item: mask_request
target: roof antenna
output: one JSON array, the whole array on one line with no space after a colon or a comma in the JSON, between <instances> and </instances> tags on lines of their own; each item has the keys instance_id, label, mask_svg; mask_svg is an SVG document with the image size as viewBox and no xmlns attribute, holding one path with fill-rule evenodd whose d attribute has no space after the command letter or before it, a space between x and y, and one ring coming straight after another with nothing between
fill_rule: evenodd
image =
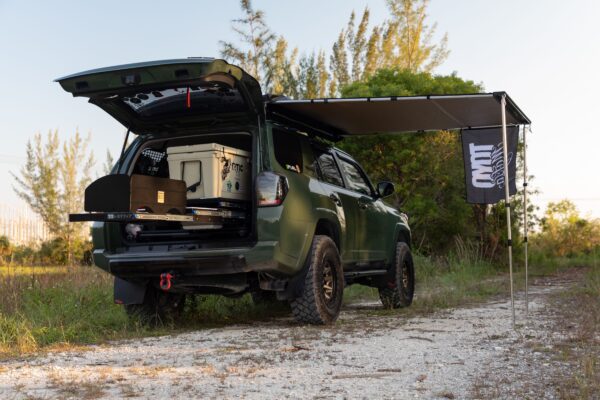
<instances>
[{"instance_id":1,"label":"roof antenna","mask_svg":"<svg viewBox=\"0 0 600 400\"><path fill-rule=\"evenodd\" d=\"M116 172L119 173L120 167L121 169L122 160L126 147L127 144L130 131L130 128L127 129L127 130L123 144L121 153L118 161L117 166Z\"/></svg>"}]
</instances>

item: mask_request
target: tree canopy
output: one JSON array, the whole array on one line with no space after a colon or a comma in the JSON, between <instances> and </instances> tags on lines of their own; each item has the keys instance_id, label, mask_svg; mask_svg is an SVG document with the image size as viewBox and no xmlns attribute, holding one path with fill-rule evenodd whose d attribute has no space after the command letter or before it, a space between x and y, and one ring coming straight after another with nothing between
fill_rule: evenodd
<instances>
[{"instance_id":1,"label":"tree canopy","mask_svg":"<svg viewBox=\"0 0 600 400\"><path fill-rule=\"evenodd\" d=\"M221 55L240 66L257 79L265 92L286 95L293 98L333 97L340 94L344 86L354 82L367 80L380 68L399 68L414 72L430 72L442 63L448 56L447 35L443 35L438 43L434 43L436 24L428 26L426 10L430 0L387 0L390 19L371 26L369 9L365 7L359 21L353 10L346 26L339 33L328 54L323 50L302 53L296 48L290 48L284 36L277 36L268 26L264 12L253 8L250 0L241 0L242 17L232 21L232 29L238 36L237 43L221 42Z\"/></svg>"},{"instance_id":2,"label":"tree canopy","mask_svg":"<svg viewBox=\"0 0 600 400\"><path fill-rule=\"evenodd\" d=\"M581 217L574 203L566 199L558 202L550 202L541 221L541 231L536 238L536 244L542 247L544 254L559 256L568 256L590 252L600 247L600 220L590 220Z\"/></svg>"}]
</instances>

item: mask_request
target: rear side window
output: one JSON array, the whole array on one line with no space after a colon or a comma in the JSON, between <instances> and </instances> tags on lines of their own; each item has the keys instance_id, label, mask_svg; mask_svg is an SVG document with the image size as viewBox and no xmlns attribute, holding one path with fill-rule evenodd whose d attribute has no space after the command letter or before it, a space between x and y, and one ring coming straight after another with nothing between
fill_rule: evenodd
<instances>
[{"instance_id":1,"label":"rear side window","mask_svg":"<svg viewBox=\"0 0 600 400\"><path fill-rule=\"evenodd\" d=\"M344 186L342 178L339 170L333 157L330 153L320 152L316 151L316 156L321 174L323 181L328 183L342 187Z\"/></svg>"},{"instance_id":2,"label":"rear side window","mask_svg":"<svg viewBox=\"0 0 600 400\"><path fill-rule=\"evenodd\" d=\"M340 159L340 166L342 169L348 185L348 188L354 191L370 196L372 195L371 187L358 167L354 164L343 159Z\"/></svg>"},{"instance_id":3,"label":"rear side window","mask_svg":"<svg viewBox=\"0 0 600 400\"><path fill-rule=\"evenodd\" d=\"M303 168L302 149L300 136L294 133L274 128L273 133L274 149L275 157L278 162L283 168L300 173L302 172Z\"/></svg>"}]
</instances>

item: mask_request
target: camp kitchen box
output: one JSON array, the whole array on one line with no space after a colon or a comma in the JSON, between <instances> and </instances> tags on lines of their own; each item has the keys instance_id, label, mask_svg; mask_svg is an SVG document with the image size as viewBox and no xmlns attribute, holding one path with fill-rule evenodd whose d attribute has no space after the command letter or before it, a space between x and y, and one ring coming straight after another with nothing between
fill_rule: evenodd
<instances>
[{"instance_id":1,"label":"camp kitchen box","mask_svg":"<svg viewBox=\"0 0 600 400\"><path fill-rule=\"evenodd\" d=\"M245 151L213 143L204 144L172 147L167 148L167 159L169 166L169 174L171 179L182 180L186 182L188 204L195 204L194 200L217 199L231 201L248 201L250 197L250 154Z\"/></svg>"},{"instance_id":2,"label":"camp kitchen box","mask_svg":"<svg viewBox=\"0 0 600 400\"><path fill-rule=\"evenodd\" d=\"M84 210L90 212L135 212L142 211L160 214L170 213L185 214L186 210L186 186L184 181L135 174L130 177L126 175L109 175L96 180L86 188L85 193Z\"/></svg>"}]
</instances>

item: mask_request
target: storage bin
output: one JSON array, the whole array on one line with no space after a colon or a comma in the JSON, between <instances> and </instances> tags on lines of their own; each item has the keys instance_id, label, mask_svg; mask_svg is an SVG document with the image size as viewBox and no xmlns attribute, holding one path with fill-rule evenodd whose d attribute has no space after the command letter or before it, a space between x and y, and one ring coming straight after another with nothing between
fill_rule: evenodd
<instances>
[{"instance_id":1,"label":"storage bin","mask_svg":"<svg viewBox=\"0 0 600 400\"><path fill-rule=\"evenodd\" d=\"M250 183L251 179L250 156L249 152L214 143L203 144L171 147L167 148L167 158L170 178L184 180L188 188L187 195L187 200L208 199L250 200Z\"/></svg>"}]
</instances>

